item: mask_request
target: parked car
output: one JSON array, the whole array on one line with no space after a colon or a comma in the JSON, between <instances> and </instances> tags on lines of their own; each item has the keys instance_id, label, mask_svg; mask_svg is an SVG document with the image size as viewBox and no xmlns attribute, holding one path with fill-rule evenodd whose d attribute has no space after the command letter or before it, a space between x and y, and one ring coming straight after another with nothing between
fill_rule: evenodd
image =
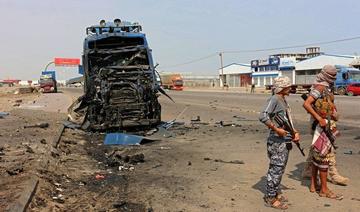
<instances>
[{"instance_id":1,"label":"parked car","mask_svg":"<svg viewBox=\"0 0 360 212\"><path fill-rule=\"evenodd\" d=\"M348 85L347 88L347 95L351 96L360 95L360 83L352 83Z\"/></svg>"}]
</instances>

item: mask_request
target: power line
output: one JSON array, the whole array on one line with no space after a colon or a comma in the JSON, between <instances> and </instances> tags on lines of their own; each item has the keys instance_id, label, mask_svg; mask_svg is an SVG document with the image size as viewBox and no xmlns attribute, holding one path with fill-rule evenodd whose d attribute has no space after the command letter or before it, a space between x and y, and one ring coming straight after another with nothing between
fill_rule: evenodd
<instances>
[{"instance_id":1,"label":"power line","mask_svg":"<svg viewBox=\"0 0 360 212\"><path fill-rule=\"evenodd\" d=\"M198 62L204 60L218 55L218 53L212 53L212 54L199 58L195 59L182 63L172 65L166 66L159 66L162 68L171 68L185 65Z\"/></svg>"},{"instance_id":2,"label":"power line","mask_svg":"<svg viewBox=\"0 0 360 212\"><path fill-rule=\"evenodd\" d=\"M247 50L226 51L223 51L223 53L243 53L260 52L278 50L291 49L305 47L317 45L324 45L329 44L342 42L349 41L353 40L360 39L360 36L356 36L358 37L354 37L348 38L335 40L329 41L312 43L297 45L289 46L274 48L261 49Z\"/></svg>"},{"instance_id":3,"label":"power line","mask_svg":"<svg viewBox=\"0 0 360 212\"><path fill-rule=\"evenodd\" d=\"M234 54L239 53L243 53L262 52L278 50L291 49L305 47L317 45L324 45L328 44L344 42L354 40L360 39L360 36L355 36L357 37L353 37L347 38L334 40L322 42L318 42L305 44L296 45L288 46L273 48L258 49L246 50L237 50L223 51L215 53L210 54L206 56L195 59L186 62L160 67L163 68L170 68L182 66L202 61L212 57L216 56L220 53Z\"/></svg>"}]
</instances>

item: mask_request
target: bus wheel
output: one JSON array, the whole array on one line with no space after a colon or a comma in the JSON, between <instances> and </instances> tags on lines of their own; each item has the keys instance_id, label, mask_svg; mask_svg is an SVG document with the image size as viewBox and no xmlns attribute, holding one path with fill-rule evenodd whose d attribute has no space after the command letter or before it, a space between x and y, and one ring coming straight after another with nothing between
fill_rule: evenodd
<instances>
[{"instance_id":1,"label":"bus wheel","mask_svg":"<svg viewBox=\"0 0 360 212\"><path fill-rule=\"evenodd\" d=\"M346 89L344 87L340 87L337 89L337 93L340 95L345 95L346 93Z\"/></svg>"}]
</instances>

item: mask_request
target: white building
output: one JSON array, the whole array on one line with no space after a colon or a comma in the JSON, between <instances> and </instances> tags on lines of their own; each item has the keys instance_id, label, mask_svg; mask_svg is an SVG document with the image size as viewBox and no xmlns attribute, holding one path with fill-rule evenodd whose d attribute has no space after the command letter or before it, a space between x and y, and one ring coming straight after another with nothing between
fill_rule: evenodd
<instances>
[{"instance_id":1,"label":"white building","mask_svg":"<svg viewBox=\"0 0 360 212\"><path fill-rule=\"evenodd\" d=\"M263 87L266 85L272 85L273 83L273 79L278 76L280 75L279 68L280 58L271 56L269 58L265 59L252 60L251 62L252 74L252 83L250 84L254 84L258 87Z\"/></svg>"},{"instance_id":2,"label":"white building","mask_svg":"<svg viewBox=\"0 0 360 212\"><path fill-rule=\"evenodd\" d=\"M219 69L220 83L221 88L225 85L226 85L230 87L246 87L246 86L251 84L251 76L252 72L250 64L233 63Z\"/></svg>"},{"instance_id":3,"label":"white building","mask_svg":"<svg viewBox=\"0 0 360 212\"><path fill-rule=\"evenodd\" d=\"M272 85L275 77L280 76L286 76L290 78L293 84L295 83L296 74L295 69L296 64L301 61L318 56L324 53L320 52L320 47L307 47L305 53L282 53L270 55L267 59L259 59L251 61L251 67L253 72L252 77L252 83L259 87L263 87L267 85Z\"/></svg>"},{"instance_id":4,"label":"white building","mask_svg":"<svg viewBox=\"0 0 360 212\"><path fill-rule=\"evenodd\" d=\"M356 60L356 56L339 55L329 54L324 54L298 62L295 66L296 72L295 80L295 84L310 84L314 82L316 76L321 70L325 65L330 65L349 66Z\"/></svg>"}]
</instances>

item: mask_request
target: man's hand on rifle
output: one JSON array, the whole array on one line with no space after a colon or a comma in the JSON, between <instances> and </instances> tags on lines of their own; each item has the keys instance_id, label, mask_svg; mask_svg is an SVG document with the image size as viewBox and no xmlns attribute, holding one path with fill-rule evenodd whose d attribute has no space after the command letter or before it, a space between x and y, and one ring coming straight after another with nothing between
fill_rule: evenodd
<instances>
[{"instance_id":1,"label":"man's hand on rifle","mask_svg":"<svg viewBox=\"0 0 360 212\"><path fill-rule=\"evenodd\" d=\"M324 128L325 127L327 126L327 123L325 119L321 118L317 121L319 121L319 125Z\"/></svg>"},{"instance_id":2,"label":"man's hand on rifle","mask_svg":"<svg viewBox=\"0 0 360 212\"><path fill-rule=\"evenodd\" d=\"M293 140L291 140L295 143L299 143L300 139L300 135L299 132L296 131L293 137Z\"/></svg>"}]
</instances>

